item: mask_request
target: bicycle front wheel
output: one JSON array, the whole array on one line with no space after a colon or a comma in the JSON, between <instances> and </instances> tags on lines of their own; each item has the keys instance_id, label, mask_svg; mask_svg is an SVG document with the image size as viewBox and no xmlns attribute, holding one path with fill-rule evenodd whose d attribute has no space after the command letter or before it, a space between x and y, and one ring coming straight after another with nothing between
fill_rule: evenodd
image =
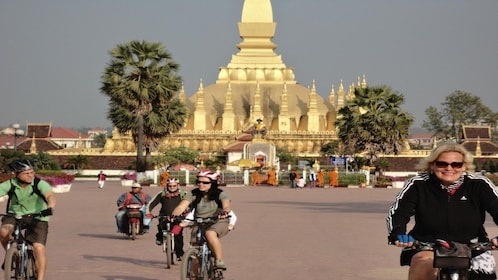
<instances>
[{"instance_id":1,"label":"bicycle front wheel","mask_svg":"<svg viewBox=\"0 0 498 280\"><path fill-rule=\"evenodd\" d=\"M196 248L189 248L185 253L182 260L180 274L181 272L181 280L188 280L203 279L201 273L201 261L198 255L200 251Z\"/></svg>"},{"instance_id":2,"label":"bicycle front wheel","mask_svg":"<svg viewBox=\"0 0 498 280\"><path fill-rule=\"evenodd\" d=\"M171 266L173 262L173 252L172 235L169 233L167 233L165 237L165 242L166 250L165 250L167 266L168 269L172 267Z\"/></svg>"},{"instance_id":3,"label":"bicycle front wheel","mask_svg":"<svg viewBox=\"0 0 498 280\"><path fill-rule=\"evenodd\" d=\"M21 262L20 253L17 247L13 246L11 247L10 247L6 253L5 257L4 266L4 279L20 279L21 273Z\"/></svg>"},{"instance_id":4,"label":"bicycle front wheel","mask_svg":"<svg viewBox=\"0 0 498 280\"><path fill-rule=\"evenodd\" d=\"M36 280L37 278L37 272L34 254L32 250L28 250L27 264L26 269L26 274L28 278L26 279L31 279Z\"/></svg>"}]
</instances>

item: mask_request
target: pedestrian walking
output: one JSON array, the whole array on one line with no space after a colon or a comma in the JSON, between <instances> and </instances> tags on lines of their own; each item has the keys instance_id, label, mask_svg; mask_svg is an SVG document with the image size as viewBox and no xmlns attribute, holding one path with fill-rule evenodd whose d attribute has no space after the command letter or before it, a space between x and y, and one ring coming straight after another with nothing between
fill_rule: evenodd
<instances>
[{"instance_id":1,"label":"pedestrian walking","mask_svg":"<svg viewBox=\"0 0 498 280\"><path fill-rule=\"evenodd\" d=\"M99 174L97 175L98 181L98 188L101 189L104 187L105 182L106 178L106 174L101 170Z\"/></svg>"}]
</instances>

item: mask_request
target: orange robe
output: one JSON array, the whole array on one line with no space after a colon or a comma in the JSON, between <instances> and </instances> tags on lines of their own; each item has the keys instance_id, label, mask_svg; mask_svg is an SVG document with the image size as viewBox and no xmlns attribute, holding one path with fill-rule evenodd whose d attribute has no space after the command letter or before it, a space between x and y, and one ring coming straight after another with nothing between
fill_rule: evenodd
<instances>
[{"instance_id":1,"label":"orange robe","mask_svg":"<svg viewBox=\"0 0 498 280\"><path fill-rule=\"evenodd\" d=\"M160 185L162 186L166 186L168 178L169 178L169 173L167 171L163 171L160 175Z\"/></svg>"},{"instance_id":2,"label":"orange robe","mask_svg":"<svg viewBox=\"0 0 498 280\"><path fill-rule=\"evenodd\" d=\"M323 171L320 170L317 174L317 183L318 187L324 187L325 183L325 180Z\"/></svg>"},{"instance_id":3,"label":"orange robe","mask_svg":"<svg viewBox=\"0 0 498 280\"><path fill-rule=\"evenodd\" d=\"M338 186L338 172L333 170L332 170L328 172L329 182L329 186L336 187Z\"/></svg>"},{"instance_id":4,"label":"orange robe","mask_svg":"<svg viewBox=\"0 0 498 280\"><path fill-rule=\"evenodd\" d=\"M251 174L252 185L254 186L255 185L259 185L260 183L260 178L259 178L260 176L258 171L253 171Z\"/></svg>"},{"instance_id":5,"label":"orange robe","mask_svg":"<svg viewBox=\"0 0 498 280\"><path fill-rule=\"evenodd\" d=\"M270 169L268 172L268 181L267 179L268 184L272 186L276 186L277 184L276 171L274 169Z\"/></svg>"}]
</instances>

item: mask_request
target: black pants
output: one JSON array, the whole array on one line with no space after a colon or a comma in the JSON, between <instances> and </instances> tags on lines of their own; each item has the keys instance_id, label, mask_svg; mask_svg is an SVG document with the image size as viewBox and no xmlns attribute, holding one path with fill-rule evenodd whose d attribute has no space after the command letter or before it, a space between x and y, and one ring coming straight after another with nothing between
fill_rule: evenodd
<instances>
[{"instance_id":1,"label":"black pants","mask_svg":"<svg viewBox=\"0 0 498 280\"><path fill-rule=\"evenodd\" d=\"M175 255L178 257L182 257L184 253L183 247L184 245L183 228L182 228L179 234L174 235L174 247ZM162 224L164 223L159 223L157 227L158 229L158 233L156 234L156 238L157 240L161 240L163 239L162 232L163 229Z\"/></svg>"}]
</instances>

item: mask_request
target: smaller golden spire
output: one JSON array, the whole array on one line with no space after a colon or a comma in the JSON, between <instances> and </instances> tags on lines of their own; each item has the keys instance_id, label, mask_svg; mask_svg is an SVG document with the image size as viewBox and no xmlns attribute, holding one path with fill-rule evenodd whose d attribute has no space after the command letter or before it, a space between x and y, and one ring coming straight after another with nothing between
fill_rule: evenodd
<instances>
[{"instance_id":1,"label":"smaller golden spire","mask_svg":"<svg viewBox=\"0 0 498 280\"><path fill-rule=\"evenodd\" d=\"M330 104L335 106L336 102L335 101L335 92L334 85L332 84L330 93L329 94L329 102Z\"/></svg>"}]
</instances>

